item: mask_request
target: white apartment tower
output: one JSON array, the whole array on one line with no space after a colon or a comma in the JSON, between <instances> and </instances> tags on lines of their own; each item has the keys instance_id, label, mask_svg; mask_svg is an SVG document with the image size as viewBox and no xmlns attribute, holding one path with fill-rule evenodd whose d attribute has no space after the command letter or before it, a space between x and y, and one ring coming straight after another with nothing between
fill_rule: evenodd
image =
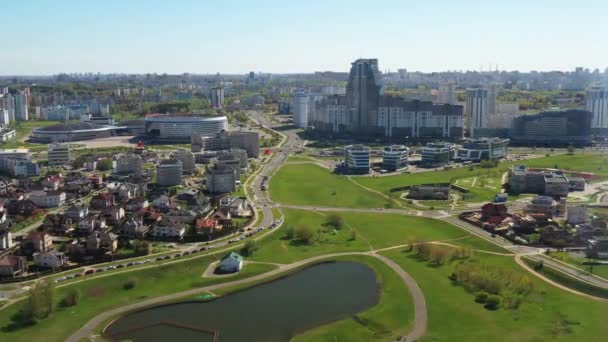
<instances>
[{"instance_id":1,"label":"white apartment tower","mask_svg":"<svg viewBox=\"0 0 608 342\"><path fill-rule=\"evenodd\" d=\"M596 129L604 129L608 128L608 92L605 87L595 86L587 89L586 100L586 109L593 114L592 119L591 128Z\"/></svg>"},{"instance_id":2,"label":"white apartment tower","mask_svg":"<svg viewBox=\"0 0 608 342\"><path fill-rule=\"evenodd\" d=\"M469 136L470 137L475 137L474 129L485 128L488 114L488 90L481 88L469 88L466 92L466 114Z\"/></svg>"},{"instance_id":3,"label":"white apartment tower","mask_svg":"<svg viewBox=\"0 0 608 342\"><path fill-rule=\"evenodd\" d=\"M308 126L309 106L310 102L309 100L309 96L303 92L296 92L293 97L293 118L295 126L299 128L305 128Z\"/></svg>"}]
</instances>

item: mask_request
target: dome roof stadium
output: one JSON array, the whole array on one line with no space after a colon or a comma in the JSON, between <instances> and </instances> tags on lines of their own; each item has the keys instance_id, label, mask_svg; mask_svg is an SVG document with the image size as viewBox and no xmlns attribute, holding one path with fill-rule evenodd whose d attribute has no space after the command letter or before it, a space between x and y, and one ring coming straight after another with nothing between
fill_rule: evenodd
<instances>
[{"instance_id":1,"label":"dome roof stadium","mask_svg":"<svg viewBox=\"0 0 608 342\"><path fill-rule=\"evenodd\" d=\"M61 123L53 125L38 128L34 129L37 131L46 132L67 131L84 130L98 129L104 126L102 126L90 123L85 123L79 122L77 123Z\"/></svg>"}]
</instances>

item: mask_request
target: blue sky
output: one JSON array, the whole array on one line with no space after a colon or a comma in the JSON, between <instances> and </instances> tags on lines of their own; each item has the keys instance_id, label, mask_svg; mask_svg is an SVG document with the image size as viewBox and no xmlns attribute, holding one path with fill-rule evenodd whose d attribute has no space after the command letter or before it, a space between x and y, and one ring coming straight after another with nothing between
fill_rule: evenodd
<instances>
[{"instance_id":1,"label":"blue sky","mask_svg":"<svg viewBox=\"0 0 608 342\"><path fill-rule=\"evenodd\" d=\"M490 65L507 70L569 70L577 66L605 69L608 65L608 1L518 0L297 0L197 0L38 0L14 1L1 4L0 29L4 34L0 46L0 75L51 74L62 72L92 72L243 73L248 71L279 72L309 72L321 70L347 71L350 61L359 57L378 57L382 70L402 68L425 71L488 69Z\"/></svg>"}]
</instances>

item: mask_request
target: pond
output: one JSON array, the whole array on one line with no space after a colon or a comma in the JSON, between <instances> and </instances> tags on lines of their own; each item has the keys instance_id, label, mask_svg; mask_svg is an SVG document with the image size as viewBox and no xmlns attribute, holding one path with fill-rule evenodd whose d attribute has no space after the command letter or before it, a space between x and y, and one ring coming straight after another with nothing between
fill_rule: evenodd
<instances>
[{"instance_id":1,"label":"pond","mask_svg":"<svg viewBox=\"0 0 608 342\"><path fill-rule=\"evenodd\" d=\"M206 302L184 302L155 307L131 313L117 320L107 327L104 334L114 340L153 341L218 341L222 342L239 341L288 341L296 334L326 323L344 318L366 310L376 305L379 299L379 288L374 271L364 264L352 262L332 262L312 266L280 279Z\"/></svg>"}]
</instances>

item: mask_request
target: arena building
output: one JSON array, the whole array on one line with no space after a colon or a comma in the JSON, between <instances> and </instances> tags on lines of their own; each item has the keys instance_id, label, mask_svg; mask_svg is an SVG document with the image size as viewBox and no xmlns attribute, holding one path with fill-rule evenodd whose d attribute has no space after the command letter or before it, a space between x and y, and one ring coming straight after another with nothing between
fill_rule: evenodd
<instances>
[{"instance_id":1,"label":"arena building","mask_svg":"<svg viewBox=\"0 0 608 342\"><path fill-rule=\"evenodd\" d=\"M218 133L227 129L228 123L226 116L195 115L183 116L153 115L145 118L145 128L144 133L147 139L150 139L156 142L190 143L192 134L196 134L200 136L211 137L216 136Z\"/></svg>"}]
</instances>

